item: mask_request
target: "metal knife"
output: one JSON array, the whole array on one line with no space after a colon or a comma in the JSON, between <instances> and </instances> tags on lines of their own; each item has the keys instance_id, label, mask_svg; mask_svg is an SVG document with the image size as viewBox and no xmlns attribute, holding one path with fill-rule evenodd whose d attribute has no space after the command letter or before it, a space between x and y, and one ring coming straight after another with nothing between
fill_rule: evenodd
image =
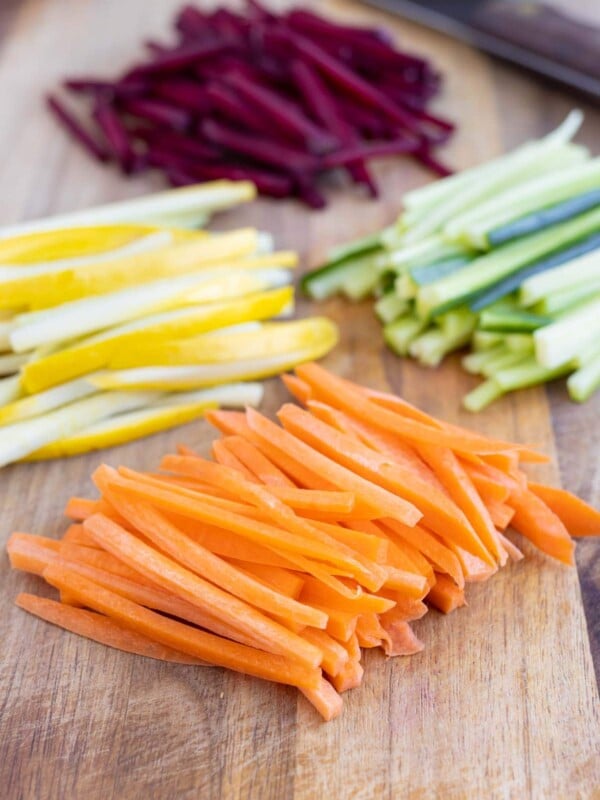
<instances>
[{"instance_id":1,"label":"metal knife","mask_svg":"<svg viewBox=\"0 0 600 800\"><path fill-rule=\"evenodd\" d=\"M600 28L579 20L547 4L516 0L362 0L368 4L391 12L464 41L486 52L529 70L585 95L596 101L600 101Z\"/></svg>"}]
</instances>

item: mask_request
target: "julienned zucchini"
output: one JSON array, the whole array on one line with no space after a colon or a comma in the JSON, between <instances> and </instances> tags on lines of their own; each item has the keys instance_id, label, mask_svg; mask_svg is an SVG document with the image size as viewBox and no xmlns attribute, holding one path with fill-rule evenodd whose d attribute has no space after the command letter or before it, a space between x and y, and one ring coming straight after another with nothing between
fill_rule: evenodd
<instances>
[{"instance_id":1,"label":"julienned zucchini","mask_svg":"<svg viewBox=\"0 0 600 800\"><path fill-rule=\"evenodd\" d=\"M303 280L303 287L315 300L339 293L357 300L370 293L376 298L375 312L384 326L384 337L390 349L433 367L448 353L470 343L474 354L465 357L465 368L489 378L465 399L465 407L476 411L506 392L576 371L568 389L575 399L585 399L597 387L599 367L588 353L596 340L600 341L600 277L600 158L591 159L587 149L570 141L581 123L581 114L573 111L557 130L538 142L529 142L508 155L408 193L404 198L405 210L396 223L378 234L336 251L330 263Z\"/></svg>"}]
</instances>

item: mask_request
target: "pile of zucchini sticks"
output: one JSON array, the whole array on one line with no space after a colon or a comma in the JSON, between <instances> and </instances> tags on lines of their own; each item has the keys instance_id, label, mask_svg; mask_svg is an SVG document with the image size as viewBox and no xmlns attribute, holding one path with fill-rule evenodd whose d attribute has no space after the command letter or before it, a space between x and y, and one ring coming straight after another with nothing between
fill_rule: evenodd
<instances>
[{"instance_id":1,"label":"pile of zucchini sticks","mask_svg":"<svg viewBox=\"0 0 600 800\"><path fill-rule=\"evenodd\" d=\"M313 298L322 300L339 292L353 300L376 296L375 310L383 325L386 344L399 355L413 357L425 365L437 366L448 353L471 344L472 351L461 362L470 373L482 375L486 380L464 398L465 408L476 412L508 392L568 375L567 386L572 400L585 402L600 385L600 158L592 158L585 148L571 142L581 123L582 115L574 110L556 130L539 141L530 141L508 154L404 195L404 211L394 226L333 252L328 264L305 277L303 288Z\"/></svg>"},{"instance_id":2,"label":"pile of zucchini sticks","mask_svg":"<svg viewBox=\"0 0 600 800\"><path fill-rule=\"evenodd\" d=\"M252 183L218 181L1 230L0 236L0 466L22 459L36 460L71 455L127 441L201 417L208 407L257 405L262 397L262 385L256 381L325 354L337 340L336 328L328 319L287 320L294 306L290 272L298 260L293 252L274 252L270 237L251 228L211 234L196 228L214 211L251 199L256 192Z\"/></svg>"}]
</instances>

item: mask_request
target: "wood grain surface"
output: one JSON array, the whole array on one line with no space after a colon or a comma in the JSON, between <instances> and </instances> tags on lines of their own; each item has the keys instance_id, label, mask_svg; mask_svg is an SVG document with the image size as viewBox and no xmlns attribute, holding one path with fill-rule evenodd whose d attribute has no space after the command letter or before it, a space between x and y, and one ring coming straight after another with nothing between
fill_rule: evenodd
<instances>
[{"instance_id":1,"label":"wood grain surface","mask_svg":"<svg viewBox=\"0 0 600 800\"><path fill-rule=\"evenodd\" d=\"M600 798L600 712L578 575L527 548L527 560L505 570L486 586L469 586L469 606L447 618L433 612L414 626L426 645L425 652L408 659L389 660L369 651L364 687L347 695L342 718L326 726L295 691L219 670L166 665L112 651L34 620L11 604L18 591L42 591L38 579L10 572L5 554L0 557L0 797L9 800L225 798L268 800L327 798L443 800ZM145 192L161 184L148 176L129 181L88 161L55 126L43 107L42 94L66 74L111 71L128 62L143 37L162 36L178 0L156 0L5 0L0 7L0 153L0 224ZM558 458L559 469L541 467L539 476L562 483L596 505L600 502L600 397L582 408L569 403L562 385L520 392L473 418L460 411L458 399L472 383L452 359L433 372L399 360L382 348L381 333L369 306L332 301L319 308L340 322L342 343L325 362L336 371L377 387L389 387L428 410L494 435L534 442ZM349 20L374 20L396 32L406 46L429 54L448 79L438 108L460 121L460 130L445 155L456 168L474 164L554 127L572 104L570 98L445 38L352 3L332 0L315 4ZM90 472L99 461L148 468L180 440L207 452L212 433L207 424L199 423L137 443L66 461L15 466L0 472L0 545L14 529L58 535L66 526L61 510L70 494L91 492ZM329 210L315 214L292 202L260 202L219 217L217 227L252 223L273 231L280 246L300 249L306 265L316 265L329 246L378 228L396 217L403 191L428 179L426 172L408 161L390 160L378 166L383 198L376 204L353 192L332 191ZM600 664L600 575L598 542L579 544L578 563L596 665ZM581 139L598 151L600 113L589 108ZM270 414L286 396L278 381L270 381L264 408ZM314 311L308 303L300 303L301 314Z\"/></svg>"}]
</instances>

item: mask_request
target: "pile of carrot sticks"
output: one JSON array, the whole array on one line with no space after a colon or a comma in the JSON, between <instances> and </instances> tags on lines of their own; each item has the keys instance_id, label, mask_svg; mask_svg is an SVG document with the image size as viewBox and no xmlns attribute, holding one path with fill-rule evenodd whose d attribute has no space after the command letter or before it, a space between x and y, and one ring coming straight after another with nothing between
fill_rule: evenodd
<instances>
[{"instance_id":1,"label":"pile of carrot sticks","mask_svg":"<svg viewBox=\"0 0 600 800\"><path fill-rule=\"evenodd\" d=\"M446 614L465 604L465 584L488 579L510 559L522 559L521 550L504 534L509 525L543 552L567 564L573 564L573 536L600 535L600 513L570 493L528 481L520 464L547 460L527 446L495 440L435 419L395 396L367 389L338 377L311 362L283 380L303 407L285 403L278 413L281 426L251 408L244 412L212 411L207 416L223 435L213 443L213 461L185 447L163 459L158 474L101 465L93 475L100 499L71 498L65 514L74 521L61 540L15 532L7 545L12 567L42 576L60 595L59 601L21 593L17 605L60 627L121 650L183 664L219 666L298 688L327 721L342 711L342 693L359 686L363 677L362 649L381 647L387 656L410 655L424 648L410 626L432 606Z\"/></svg>"}]
</instances>

